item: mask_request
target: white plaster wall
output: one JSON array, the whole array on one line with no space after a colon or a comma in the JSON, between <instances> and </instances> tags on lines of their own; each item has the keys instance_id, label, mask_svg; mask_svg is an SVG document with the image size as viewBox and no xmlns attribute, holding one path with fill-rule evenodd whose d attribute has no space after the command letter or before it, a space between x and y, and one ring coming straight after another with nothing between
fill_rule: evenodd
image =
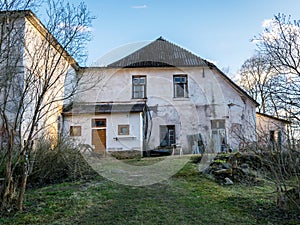
<instances>
[{"instance_id":1,"label":"white plaster wall","mask_svg":"<svg viewBox=\"0 0 300 225\"><path fill-rule=\"evenodd\" d=\"M284 131L286 126L286 124L278 120L258 114L257 115L257 130L259 131L268 133L271 130L280 130Z\"/></svg>"},{"instance_id":2,"label":"white plaster wall","mask_svg":"<svg viewBox=\"0 0 300 225\"><path fill-rule=\"evenodd\" d=\"M270 131L281 131L282 133L282 143L285 143L287 139L287 124L283 122L260 114L256 114L257 121L257 129L258 141L260 145L263 145L268 144L268 143L270 139Z\"/></svg>"},{"instance_id":3,"label":"white plaster wall","mask_svg":"<svg viewBox=\"0 0 300 225\"><path fill-rule=\"evenodd\" d=\"M20 118L15 114L19 109L19 104L21 97L20 93L24 88L23 82L24 76L23 62L24 44L24 26L25 22L24 18L19 17L15 18L6 18L5 21L1 21L0 33L1 37L0 56L0 74L1 80L6 80L5 76L8 76L7 82L11 79L12 85L8 85L5 89L2 82L2 85L0 95L0 107L4 111L8 128L6 129L11 129L15 124L16 120ZM3 124L4 123L0 118L0 131L5 131ZM5 105L2 103L5 101Z\"/></svg>"},{"instance_id":4,"label":"white plaster wall","mask_svg":"<svg viewBox=\"0 0 300 225\"><path fill-rule=\"evenodd\" d=\"M116 69L92 68L85 71L86 74L92 74L96 77L101 77L101 82L96 83L95 87L89 90L86 94L77 96L77 102L134 102L143 100L132 99L132 75L147 75L147 96L146 103L153 109L152 114L152 135L150 139L150 147L154 148L160 145L159 134L159 125L175 125L176 129L176 141L182 145L187 152L192 152L188 148L187 135L201 133L206 144L210 141L211 133L211 120L216 119L225 119L228 143L231 148L238 148L239 142L236 136L231 133L232 125L239 124L243 129L244 134L250 141L255 141L255 104L246 98L242 99L243 94L233 88L230 83L214 70L209 68L192 67L188 68L132 68ZM173 75L178 74L188 74L188 84L189 98L182 98L178 99L173 97Z\"/></svg>"},{"instance_id":5,"label":"white plaster wall","mask_svg":"<svg viewBox=\"0 0 300 225\"><path fill-rule=\"evenodd\" d=\"M36 96L42 92L37 88L41 88L44 79L49 80L51 83L56 83L49 88L48 89L43 100L43 108L42 113L43 117L38 121L38 129L44 129L43 135L48 135L52 138L56 139L58 132L58 118L62 110L64 99L66 95L65 89L70 92L68 83L65 82L67 74L75 74L74 70L66 58L62 56L63 53L58 52L44 37L32 22L25 17L24 58L24 74L27 79L37 84L40 82L40 87L34 87L32 84L26 97L27 105L25 109L25 120L23 124L23 135L25 139L29 130L25 130L31 122L33 117L37 102Z\"/></svg>"},{"instance_id":6,"label":"white plaster wall","mask_svg":"<svg viewBox=\"0 0 300 225\"><path fill-rule=\"evenodd\" d=\"M108 150L113 149L127 150L136 149L141 150L141 136L140 131L141 125L140 114L138 113L115 113L111 114L107 121L107 144ZM125 125L127 124L131 125L130 126L130 131L129 135L118 135L118 125Z\"/></svg>"},{"instance_id":7,"label":"white plaster wall","mask_svg":"<svg viewBox=\"0 0 300 225\"><path fill-rule=\"evenodd\" d=\"M107 150L111 151L116 150L141 150L142 146L141 139L141 117L140 113L111 113L113 114L94 115L90 114L82 115L77 115L69 116L64 118L64 134L69 135L70 126L81 126L82 131L82 135L79 137L73 137L74 141L77 143L89 144L88 145L92 146L92 119L106 119L107 123L106 132L106 140ZM130 123L130 131L129 135L118 135L118 125L125 125Z\"/></svg>"}]
</instances>

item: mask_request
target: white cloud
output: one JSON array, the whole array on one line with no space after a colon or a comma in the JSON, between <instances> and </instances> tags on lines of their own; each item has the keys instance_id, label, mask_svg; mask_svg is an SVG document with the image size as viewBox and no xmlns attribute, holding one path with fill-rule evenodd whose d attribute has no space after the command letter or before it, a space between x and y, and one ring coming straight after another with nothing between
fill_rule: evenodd
<instances>
[{"instance_id":1,"label":"white cloud","mask_svg":"<svg viewBox=\"0 0 300 225\"><path fill-rule=\"evenodd\" d=\"M265 28L267 28L271 26L274 22L274 20L272 19L265 19L262 23L262 27Z\"/></svg>"},{"instance_id":2,"label":"white cloud","mask_svg":"<svg viewBox=\"0 0 300 225\"><path fill-rule=\"evenodd\" d=\"M280 25L280 22L274 19L266 19L262 22L262 26L264 30L262 33L263 40L264 39L270 41L274 41L280 39L281 37L281 33L285 33L287 35L291 34L295 34L296 36L299 34L300 30L299 26L298 26L294 24L290 24L282 23Z\"/></svg>"},{"instance_id":3,"label":"white cloud","mask_svg":"<svg viewBox=\"0 0 300 225\"><path fill-rule=\"evenodd\" d=\"M147 8L147 5L143 4L145 5L141 5L133 6L130 8L137 9L142 9Z\"/></svg>"}]
</instances>

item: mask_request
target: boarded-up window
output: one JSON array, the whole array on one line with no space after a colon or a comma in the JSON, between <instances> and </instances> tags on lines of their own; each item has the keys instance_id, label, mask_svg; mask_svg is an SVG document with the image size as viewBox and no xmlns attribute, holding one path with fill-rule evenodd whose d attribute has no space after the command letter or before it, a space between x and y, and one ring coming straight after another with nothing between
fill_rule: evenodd
<instances>
[{"instance_id":1,"label":"boarded-up window","mask_svg":"<svg viewBox=\"0 0 300 225\"><path fill-rule=\"evenodd\" d=\"M81 126L70 126L70 136L74 136L72 137L77 136L81 136Z\"/></svg>"},{"instance_id":2,"label":"boarded-up window","mask_svg":"<svg viewBox=\"0 0 300 225\"><path fill-rule=\"evenodd\" d=\"M215 148L214 151L219 152L227 151L226 150L227 140L225 126L225 120L211 120L212 138L213 143Z\"/></svg>"},{"instance_id":3,"label":"boarded-up window","mask_svg":"<svg viewBox=\"0 0 300 225\"><path fill-rule=\"evenodd\" d=\"M225 129L225 120L211 120L211 129Z\"/></svg>"},{"instance_id":4,"label":"boarded-up window","mask_svg":"<svg viewBox=\"0 0 300 225\"><path fill-rule=\"evenodd\" d=\"M130 131L130 126L128 125L118 125L118 135L129 135Z\"/></svg>"}]
</instances>

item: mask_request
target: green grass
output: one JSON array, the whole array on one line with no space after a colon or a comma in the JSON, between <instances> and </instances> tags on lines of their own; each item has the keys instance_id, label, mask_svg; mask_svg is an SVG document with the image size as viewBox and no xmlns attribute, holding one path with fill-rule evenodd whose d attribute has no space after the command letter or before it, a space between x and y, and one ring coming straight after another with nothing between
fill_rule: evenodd
<instances>
[{"instance_id":1,"label":"green grass","mask_svg":"<svg viewBox=\"0 0 300 225\"><path fill-rule=\"evenodd\" d=\"M0 224L300 224L300 219L296 220L296 214L289 214L278 211L275 204L274 188L270 185L253 187L236 185L230 186L221 186L199 174L195 164L187 163L184 168L171 178L160 183L142 187L127 186L112 182L99 176L91 181L87 181L64 183L27 191L25 203L25 211L21 213L8 213L0 216ZM150 164L149 159L143 160L135 162L130 159L129 163L135 165ZM154 163L160 159L153 159Z\"/></svg>"}]
</instances>

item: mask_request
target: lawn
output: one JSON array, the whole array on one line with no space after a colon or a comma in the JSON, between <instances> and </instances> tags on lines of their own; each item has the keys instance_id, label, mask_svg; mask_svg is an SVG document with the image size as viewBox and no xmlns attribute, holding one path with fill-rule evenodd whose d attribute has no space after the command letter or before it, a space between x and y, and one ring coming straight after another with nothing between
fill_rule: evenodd
<instances>
[{"instance_id":1,"label":"lawn","mask_svg":"<svg viewBox=\"0 0 300 225\"><path fill-rule=\"evenodd\" d=\"M240 185L222 186L198 173L196 165L188 162L182 170L170 178L159 183L147 186L127 186L110 181L99 176L87 181L68 182L41 188L27 190L24 213L9 213L0 216L0 224L300 224L300 220L295 212L282 212L278 210L275 204L274 188L266 182L264 186L244 186ZM127 161L133 165L149 164L149 159L143 159L139 161ZM154 164L158 159L153 159Z\"/></svg>"}]
</instances>

